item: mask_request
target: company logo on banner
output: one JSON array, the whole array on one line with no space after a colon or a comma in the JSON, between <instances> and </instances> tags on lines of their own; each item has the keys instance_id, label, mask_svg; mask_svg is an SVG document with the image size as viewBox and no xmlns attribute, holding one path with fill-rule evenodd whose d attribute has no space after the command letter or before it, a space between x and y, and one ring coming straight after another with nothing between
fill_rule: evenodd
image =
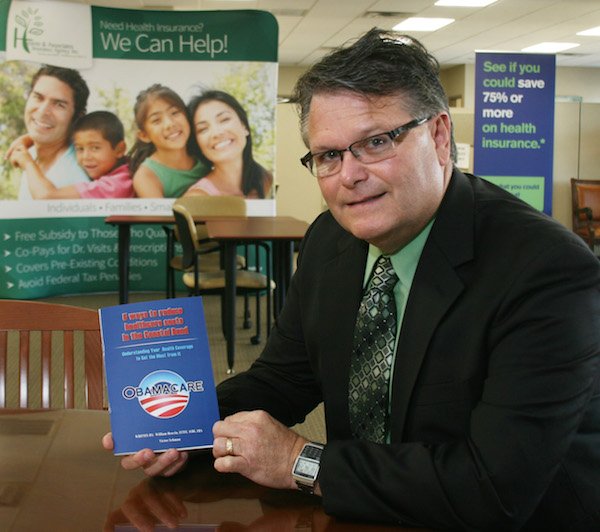
<instances>
[{"instance_id":1,"label":"company logo on banner","mask_svg":"<svg viewBox=\"0 0 600 532\"><path fill-rule=\"evenodd\" d=\"M555 90L555 55L542 54L500 53L476 53L476 81L474 149L474 172L505 189L547 214L551 215L552 203L552 186Z\"/></svg>"},{"instance_id":2,"label":"company logo on banner","mask_svg":"<svg viewBox=\"0 0 600 532\"><path fill-rule=\"evenodd\" d=\"M49 2L12 1L10 7L7 26L6 56L8 60L16 60L33 61L71 68L83 69L92 67L92 44L91 31L92 23L91 6ZM65 31L64 20L69 20L70 31Z\"/></svg>"}]
</instances>

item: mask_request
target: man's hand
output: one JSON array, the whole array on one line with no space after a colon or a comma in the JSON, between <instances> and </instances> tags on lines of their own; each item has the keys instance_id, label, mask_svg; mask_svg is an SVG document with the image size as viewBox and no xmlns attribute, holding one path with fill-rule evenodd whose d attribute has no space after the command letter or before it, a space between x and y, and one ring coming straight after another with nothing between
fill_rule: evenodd
<instances>
[{"instance_id":1,"label":"man's hand","mask_svg":"<svg viewBox=\"0 0 600 532\"><path fill-rule=\"evenodd\" d=\"M140 468L149 476L171 476L180 470L186 462L188 457L188 453L174 449L171 449L163 453L156 454L150 449L143 449L134 454L125 456L121 460L122 467L126 470L132 470ZM112 433L108 433L102 439L102 443L105 449L109 450L113 450L114 444L112 437Z\"/></svg>"},{"instance_id":2,"label":"man's hand","mask_svg":"<svg viewBox=\"0 0 600 532\"><path fill-rule=\"evenodd\" d=\"M215 459L214 467L218 472L238 473L255 482L267 487L286 489L297 488L291 474L293 465L306 440L277 421L264 411L253 411L251 412L241 412L228 417L213 426L214 441L213 452ZM228 439L231 443L228 450Z\"/></svg>"}]
</instances>

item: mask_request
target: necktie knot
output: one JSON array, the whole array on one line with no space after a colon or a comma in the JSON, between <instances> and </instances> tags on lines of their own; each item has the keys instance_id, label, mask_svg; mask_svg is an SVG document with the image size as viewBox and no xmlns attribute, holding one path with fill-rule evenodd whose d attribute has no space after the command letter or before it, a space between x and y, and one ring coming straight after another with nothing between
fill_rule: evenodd
<instances>
[{"instance_id":1,"label":"necktie knot","mask_svg":"<svg viewBox=\"0 0 600 532\"><path fill-rule=\"evenodd\" d=\"M376 262L373 272L373 276L371 282L371 287L382 291L383 292L388 292L392 290L399 279L395 272L389 257L381 255Z\"/></svg>"}]
</instances>

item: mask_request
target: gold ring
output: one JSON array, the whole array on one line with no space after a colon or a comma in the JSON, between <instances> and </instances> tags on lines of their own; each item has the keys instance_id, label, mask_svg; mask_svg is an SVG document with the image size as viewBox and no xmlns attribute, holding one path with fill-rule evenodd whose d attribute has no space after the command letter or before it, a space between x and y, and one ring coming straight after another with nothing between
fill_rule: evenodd
<instances>
[{"instance_id":1,"label":"gold ring","mask_svg":"<svg viewBox=\"0 0 600 532\"><path fill-rule=\"evenodd\" d=\"M234 453L233 447L233 443L231 438L226 438L226 454L229 455L233 455Z\"/></svg>"}]
</instances>

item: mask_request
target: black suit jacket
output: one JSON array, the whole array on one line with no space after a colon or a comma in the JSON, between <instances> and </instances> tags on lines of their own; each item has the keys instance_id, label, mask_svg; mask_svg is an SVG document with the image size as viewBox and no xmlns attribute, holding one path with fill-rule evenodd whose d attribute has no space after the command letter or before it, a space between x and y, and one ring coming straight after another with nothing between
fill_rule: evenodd
<instances>
[{"instance_id":1,"label":"black suit jacket","mask_svg":"<svg viewBox=\"0 0 600 532\"><path fill-rule=\"evenodd\" d=\"M524 527L533 530L600 530L600 394L598 387L600 352L600 262L573 233L506 192L478 178L455 170L418 264L402 324L393 373L391 409L391 445L380 445L352 439L348 417L348 374L355 318L360 299L368 245L342 229L327 211L314 222L303 241L295 275L283 309L262 355L250 370L220 385L218 398L224 415L238 410L263 409L290 426L298 422L320 402L324 400L328 439L319 478L326 512L346 518L422 525L434 528L462 530L515 530Z\"/></svg>"}]
</instances>

